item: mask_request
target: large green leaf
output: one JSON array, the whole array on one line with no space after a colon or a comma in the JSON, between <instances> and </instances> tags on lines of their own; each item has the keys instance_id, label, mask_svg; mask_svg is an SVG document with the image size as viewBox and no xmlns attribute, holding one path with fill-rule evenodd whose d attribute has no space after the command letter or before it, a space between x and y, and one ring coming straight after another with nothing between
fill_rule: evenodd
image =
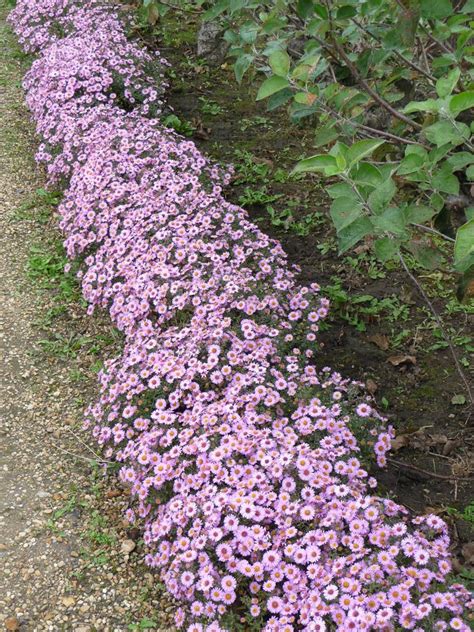
<instances>
[{"instance_id":1,"label":"large green leaf","mask_svg":"<svg viewBox=\"0 0 474 632\"><path fill-rule=\"evenodd\" d=\"M426 157L423 157L417 154L408 154L401 162L397 170L398 175L405 175L414 173L419 171L426 161Z\"/></svg>"},{"instance_id":2,"label":"large green leaf","mask_svg":"<svg viewBox=\"0 0 474 632\"><path fill-rule=\"evenodd\" d=\"M354 221L354 222L338 233L339 253L342 254L351 248L363 238L372 233L373 229L372 223L368 217L360 217Z\"/></svg>"},{"instance_id":3,"label":"large green leaf","mask_svg":"<svg viewBox=\"0 0 474 632\"><path fill-rule=\"evenodd\" d=\"M328 167L337 168L337 161L335 156L324 154L316 155L300 161L296 165L292 171L292 174L296 174L300 173L307 172L325 171Z\"/></svg>"},{"instance_id":4,"label":"large green leaf","mask_svg":"<svg viewBox=\"0 0 474 632\"><path fill-rule=\"evenodd\" d=\"M407 104L403 110L407 114L415 112L425 112L436 113L440 110L442 103L439 99L429 99L422 101L413 101Z\"/></svg>"},{"instance_id":5,"label":"large green leaf","mask_svg":"<svg viewBox=\"0 0 474 632\"><path fill-rule=\"evenodd\" d=\"M469 129L465 124L461 123L454 124L453 122L446 120L436 122L422 131L428 140L439 147L447 143L451 143L455 145L459 145L469 138Z\"/></svg>"},{"instance_id":6,"label":"large green leaf","mask_svg":"<svg viewBox=\"0 0 474 632\"><path fill-rule=\"evenodd\" d=\"M404 213L405 219L407 223L419 224L423 224L431 219L436 213L435 209L425 205L420 205L410 204L404 209Z\"/></svg>"},{"instance_id":7,"label":"large green leaf","mask_svg":"<svg viewBox=\"0 0 474 632\"><path fill-rule=\"evenodd\" d=\"M258 101L266 98L288 87L289 83L285 78L277 76L272 76L264 81L261 85L258 91L256 99Z\"/></svg>"},{"instance_id":8,"label":"large green leaf","mask_svg":"<svg viewBox=\"0 0 474 632\"><path fill-rule=\"evenodd\" d=\"M426 19L436 19L440 20L449 16L453 15L453 9L452 4L450 0L420 0L419 4L421 12L421 16Z\"/></svg>"},{"instance_id":9,"label":"large green leaf","mask_svg":"<svg viewBox=\"0 0 474 632\"><path fill-rule=\"evenodd\" d=\"M452 169L446 161L441 168L434 173L431 182L432 186L434 190L453 195L458 195L460 186L458 178L452 173Z\"/></svg>"},{"instance_id":10,"label":"large green leaf","mask_svg":"<svg viewBox=\"0 0 474 632\"><path fill-rule=\"evenodd\" d=\"M399 236L403 235L405 232L405 228L406 222L404 214L401 208L397 207L389 207L384 212L373 219L374 227L378 234L386 233L387 232Z\"/></svg>"},{"instance_id":11,"label":"large green leaf","mask_svg":"<svg viewBox=\"0 0 474 632\"><path fill-rule=\"evenodd\" d=\"M339 197L334 200L330 209L330 214L334 224L338 233L352 223L361 216L362 210L362 205L356 201L353 197Z\"/></svg>"},{"instance_id":12,"label":"large green leaf","mask_svg":"<svg viewBox=\"0 0 474 632\"><path fill-rule=\"evenodd\" d=\"M379 186L383 180L382 174L378 168L372 164L368 162L360 162L357 166L353 171L352 177L356 185L375 187Z\"/></svg>"},{"instance_id":13,"label":"large green leaf","mask_svg":"<svg viewBox=\"0 0 474 632\"><path fill-rule=\"evenodd\" d=\"M234 71L237 82L240 84L244 75L251 65L254 60L254 56L249 54L243 54L235 61L234 66Z\"/></svg>"},{"instance_id":14,"label":"large green leaf","mask_svg":"<svg viewBox=\"0 0 474 632\"><path fill-rule=\"evenodd\" d=\"M438 79L436 83L436 90L439 97L442 98L449 96L452 92L456 85L460 77L461 73L460 69L456 67L452 70L445 76Z\"/></svg>"},{"instance_id":15,"label":"large green leaf","mask_svg":"<svg viewBox=\"0 0 474 632\"><path fill-rule=\"evenodd\" d=\"M456 235L454 250L455 267L460 272L465 272L470 266L474 264L474 220L473 218L459 228Z\"/></svg>"},{"instance_id":16,"label":"large green leaf","mask_svg":"<svg viewBox=\"0 0 474 632\"><path fill-rule=\"evenodd\" d=\"M427 269L432 270L439 268L443 261L443 257L441 253L438 249L428 245L426 243L413 241L407 243L407 247L413 255L418 263Z\"/></svg>"},{"instance_id":17,"label":"large green leaf","mask_svg":"<svg viewBox=\"0 0 474 632\"><path fill-rule=\"evenodd\" d=\"M474 163L474 154L470 152L463 151L457 152L450 156L447 161L453 171L464 169L465 167Z\"/></svg>"},{"instance_id":18,"label":"large green leaf","mask_svg":"<svg viewBox=\"0 0 474 632\"><path fill-rule=\"evenodd\" d=\"M269 58L269 63L272 69L273 73L277 76L286 78L289 72L291 60L287 52L282 50L277 50L272 53Z\"/></svg>"},{"instance_id":19,"label":"large green leaf","mask_svg":"<svg viewBox=\"0 0 474 632\"><path fill-rule=\"evenodd\" d=\"M454 116L456 116L463 111L474 107L474 91L466 91L455 95L451 98L449 103L449 107Z\"/></svg>"},{"instance_id":20,"label":"large green leaf","mask_svg":"<svg viewBox=\"0 0 474 632\"><path fill-rule=\"evenodd\" d=\"M326 145L335 140L339 136L338 131L334 128L334 124L327 124L323 126L316 129L314 140L314 147L321 147Z\"/></svg>"},{"instance_id":21,"label":"large green leaf","mask_svg":"<svg viewBox=\"0 0 474 632\"><path fill-rule=\"evenodd\" d=\"M333 185L328 186L326 189L327 194L333 199L340 197L353 197L356 203L360 202L358 198L349 184L345 182L338 182Z\"/></svg>"},{"instance_id":22,"label":"large green leaf","mask_svg":"<svg viewBox=\"0 0 474 632\"><path fill-rule=\"evenodd\" d=\"M394 258L397 254L399 250L400 242L395 239L391 237L381 237L374 242L374 250L377 258L383 262L387 261Z\"/></svg>"},{"instance_id":23,"label":"large green leaf","mask_svg":"<svg viewBox=\"0 0 474 632\"><path fill-rule=\"evenodd\" d=\"M353 6L348 5L344 5L339 8L336 15L336 19L341 20L343 20L351 18L357 15L357 11L355 7Z\"/></svg>"},{"instance_id":24,"label":"large green leaf","mask_svg":"<svg viewBox=\"0 0 474 632\"><path fill-rule=\"evenodd\" d=\"M370 155L379 147L386 141L382 140L378 140L368 139L359 141L353 144L348 150L345 157L349 168L364 158Z\"/></svg>"},{"instance_id":25,"label":"large green leaf","mask_svg":"<svg viewBox=\"0 0 474 632\"><path fill-rule=\"evenodd\" d=\"M229 8L230 4L230 0L220 0L212 7L208 10L201 16L204 21L210 21L214 19Z\"/></svg>"},{"instance_id":26,"label":"large green leaf","mask_svg":"<svg viewBox=\"0 0 474 632\"><path fill-rule=\"evenodd\" d=\"M392 178L388 178L370 194L368 200L371 210L376 214L380 214L387 208L394 196L397 189L395 184Z\"/></svg>"}]
</instances>

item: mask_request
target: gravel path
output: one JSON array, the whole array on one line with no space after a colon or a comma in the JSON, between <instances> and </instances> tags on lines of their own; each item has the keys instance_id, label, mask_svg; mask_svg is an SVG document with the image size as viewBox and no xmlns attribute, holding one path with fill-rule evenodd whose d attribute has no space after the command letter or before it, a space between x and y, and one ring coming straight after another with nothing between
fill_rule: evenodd
<instances>
[{"instance_id":1,"label":"gravel path","mask_svg":"<svg viewBox=\"0 0 474 632\"><path fill-rule=\"evenodd\" d=\"M79 352L77 358L57 358L46 354L38 343L44 337L79 334L93 339L108 327L86 317L78 304L71 305L58 322L54 321L46 333L37 324L56 304L53 290L37 289L25 273L31 248L45 245L57 237L52 219L46 226L38 223L39 210L30 204L35 192L43 183L33 163L34 141L20 86L25 64L5 23L6 0L0 1L0 512L0 626L8 630L98 632L146 629L170 630L167 620L174 607L159 593L158 583L142 563L143 554L138 532L127 531L121 517L126 495L116 484L113 476L104 480L94 465L94 456L78 437L82 406L78 406L78 396L87 401L89 391L94 388L90 354ZM31 208L19 218L19 211L29 204Z\"/></svg>"}]
</instances>

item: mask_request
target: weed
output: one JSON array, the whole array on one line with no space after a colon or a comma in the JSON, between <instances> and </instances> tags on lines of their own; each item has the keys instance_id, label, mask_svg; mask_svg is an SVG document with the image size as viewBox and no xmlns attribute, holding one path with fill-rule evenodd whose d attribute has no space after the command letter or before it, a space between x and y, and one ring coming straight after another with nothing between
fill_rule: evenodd
<instances>
[{"instance_id":1,"label":"weed","mask_svg":"<svg viewBox=\"0 0 474 632\"><path fill-rule=\"evenodd\" d=\"M268 177L270 171L270 167L267 163L257 162L256 157L250 152L246 150L238 150L234 151L235 161L234 160L236 174L235 183L238 184L254 184L263 181Z\"/></svg>"},{"instance_id":2,"label":"weed","mask_svg":"<svg viewBox=\"0 0 474 632\"><path fill-rule=\"evenodd\" d=\"M133 623L128 625L128 630L135 632L142 630L145 630L157 627L158 623L155 621L151 619L147 618L143 618L137 623Z\"/></svg>"},{"instance_id":3,"label":"weed","mask_svg":"<svg viewBox=\"0 0 474 632\"><path fill-rule=\"evenodd\" d=\"M202 113L213 116L217 116L223 113L224 109L217 103L205 97L200 97L199 100L201 104L200 109Z\"/></svg>"},{"instance_id":4,"label":"weed","mask_svg":"<svg viewBox=\"0 0 474 632\"><path fill-rule=\"evenodd\" d=\"M177 132L183 135L188 137L192 136L196 128L188 121L183 121L177 116L173 114L170 114L163 119L163 123L166 127L174 129Z\"/></svg>"},{"instance_id":5,"label":"weed","mask_svg":"<svg viewBox=\"0 0 474 632\"><path fill-rule=\"evenodd\" d=\"M243 206L263 205L267 203L273 202L277 200L283 196L280 194L269 194L265 186L260 189L253 189L246 187L243 193L239 198L239 204Z\"/></svg>"},{"instance_id":6,"label":"weed","mask_svg":"<svg viewBox=\"0 0 474 632\"><path fill-rule=\"evenodd\" d=\"M240 127L241 131L246 131L250 128L257 126L268 128L270 124L268 119L262 116L257 116L250 118L243 118L241 122Z\"/></svg>"}]
</instances>

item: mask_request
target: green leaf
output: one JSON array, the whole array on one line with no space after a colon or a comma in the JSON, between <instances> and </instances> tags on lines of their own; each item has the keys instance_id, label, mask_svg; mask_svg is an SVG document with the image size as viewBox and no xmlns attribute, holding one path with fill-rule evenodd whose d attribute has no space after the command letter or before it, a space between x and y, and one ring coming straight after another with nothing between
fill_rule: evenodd
<instances>
[{"instance_id":1,"label":"green leaf","mask_svg":"<svg viewBox=\"0 0 474 632\"><path fill-rule=\"evenodd\" d=\"M221 0L208 10L201 16L204 21L210 21L214 19L229 8L230 3L229 0Z\"/></svg>"},{"instance_id":2,"label":"green leaf","mask_svg":"<svg viewBox=\"0 0 474 632\"><path fill-rule=\"evenodd\" d=\"M474 262L474 220L473 218L459 228L456 235L454 250L454 261L456 269L460 272L465 272Z\"/></svg>"},{"instance_id":3,"label":"green leaf","mask_svg":"<svg viewBox=\"0 0 474 632\"><path fill-rule=\"evenodd\" d=\"M317 4L314 6L314 10L317 15L324 20L327 20L329 16L328 17L328 12L325 6L321 4Z\"/></svg>"},{"instance_id":4,"label":"green leaf","mask_svg":"<svg viewBox=\"0 0 474 632\"><path fill-rule=\"evenodd\" d=\"M237 82L240 84L242 80L244 75L254 60L254 56L249 54L243 54L235 61L234 66L234 71Z\"/></svg>"},{"instance_id":5,"label":"green leaf","mask_svg":"<svg viewBox=\"0 0 474 632\"><path fill-rule=\"evenodd\" d=\"M373 221L375 229L378 234L388 232L400 236L405 233L405 217L401 208L397 207L388 207L382 214L377 216Z\"/></svg>"},{"instance_id":6,"label":"green leaf","mask_svg":"<svg viewBox=\"0 0 474 632\"><path fill-rule=\"evenodd\" d=\"M441 168L433 174L431 183L434 190L453 195L458 195L460 186L458 178L452 173L452 169L449 164L445 162Z\"/></svg>"},{"instance_id":7,"label":"green leaf","mask_svg":"<svg viewBox=\"0 0 474 632\"><path fill-rule=\"evenodd\" d=\"M474 181L474 165L471 165L466 171L466 176L469 181Z\"/></svg>"},{"instance_id":8,"label":"green leaf","mask_svg":"<svg viewBox=\"0 0 474 632\"><path fill-rule=\"evenodd\" d=\"M357 185L376 187L383 181L383 177L379 169L372 164L368 162L362 162L357 165L357 168L353 172L353 179Z\"/></svg>"},{"instance_id":9,"label":"green leaf","mask_svg":"<svg viewBox=\"0 0 474 632\"><path fill-rule=\"evenodd\" d=\"M453 15L453 8L450 0L420 0L419 7L420 5L421 17L428 19L434 19L441 20L452 15Z\"/></svg>"},{"instance_id":10,"label":"green leaf","mask_svg":"<svg viewBox=\"0 0 474 632\"><path fill-rule=\"evenodd\" d=\"M451 399L451 403L454 405L463 405L466 403L466 399L464 395L460 394L455 394Z\"/></svg>"},{"instance_id":11,"label":"green leaf","mask_svg":"<svg viewBox=\"0 0 474 632\"><path fill-rule=\"evenodd\" d=\"M261 85L258 91L256 99L258 101L266 98L280 91L289 86L289 82L282 77L276 76L272 76L264 81Z\"/></svg>"},{"instance_id":12,"label":"green leaf","mask_svg":"<svg viewBox=\"0 0 474 632\"><path fill-rule=\"evenodd\" d=\"M281 50L277 50L270 55L269 59L269 63L273 71L274 75L281 77L287 77L290 67L290 58L286 51Z\"/></svg>"},{"instance_id":13,"label":"green leaf","mask_svg":"<svg viewBox=\"0 0 474 632\"><path fill-rule=\"evenodd\" d=\"M356 204L359 203L359 199L354 193L350 185L344 182L338 182L337 184L331 185L326 188L326 191L331 198L334 199L338 197L353 197Z\"/></svg>"},{"instance_id":14,"label":"green leaf","mask_svg":"<svg viewBox=\"0 0 474 632\"><path fill-rule=\"evenodd\" d=\"M249 44L253 44L257 38L258 32L260 30L260 26L256 23L252 21L248 21L243 24L239 30L239 34L244 43Z\"/></svg>"},{"instance_id":15,"label":"green leaf","mask_svg":"<svg viewBox=\"0 0 474 632\"><path fill-rule=\"evenodd\" d=\"M353 197L340 197L335 199L330 208L330 214L334 224L338 233L356 220L362 214L362 205L355 201Z\"/></svg>"},{"instance_id":16,"label":"green leaf","mask_svg":"<svg viewBox=\"0 0 474 632\"><path fill-rule=\"evenodd\" d=\"M434 144L439 147L447 143L451 143L455 145L459 145L469 138L469 129L462 123L457 123L456 127L453 122L446 120L442 121L439 121L428 127L423 130L425 137Z\"/></svg>"},{"instance_id":17,"label":"green leaf","mask_svg":"<svg viewBox=\"0 0 474 632\"><path fill-rule=\"evenodd\" d=\"M474 107L474 91L466 91L455 95L450 99L449 106L451 112L456 116L463 111Z\"/></svg>"},{"instance_id":18,"label":"green leaf","mask_svg":"<svg viewBox=\"0 0 474 632\"><path fill-rule=\"evenodd\" d=\"M386 141L382 140L376 140L368 139L366 140L362 140L355 143L348 149L346 156L347 163L349 168L364 158L370 155L379 147Z\"/></svg>"},{"instance_id":19,"label":"green leaf","mask_svg":"<svg viewBox=\"0 0 474 632\"><path fill-rule=\"evenodd\" d=\"M337 12L336 17L338 20L348 19L353 17L357 15L357 11L354 6L346 5L341 7L340 7Z\"/></svg>"},{"instance_id":20,"label":"green leaf","mask_svg":"<svg viewBox=\"0 0 474 632\"><path fill-rule=\"evenodd\" d=\"M417 154L408 154L401 162L397 170L397 175L405 175L413 173L418 171L426 162L426 158L421 156Z\"/></svg>"},{"instance_id":21,"label":"green leaf","mask_svg":"<svg viewBox=\"0 0 474 632\"><path fill-rule=\"evenodd\" d=\"M441 108L441 104L440 100L430 99L422 101L413 101L409 103L403 108L403 112L407 114L415 112L424 112L437 113Z\"/></svg>"},{"instance_id":22,"label":"green leaf","mask_svg":"<svg viewBox=\"0 0 474 632\"><path fill-rule=\"evenodd\" d=\"M397 254L399 250L399 242L395 240L390 237L383 237L378 239L374 243L374 250L376 255L378 259L384 263L389 260L394 258Z\"/></svg>"},{"instance_id":23,"label":"green leaf","mask_svg":"<svg viewBox=\"0 0 474 632\"><path fill-rule=\"evenodd\" d=\"M295 174L307 172L325 171L327 167L337 168L337 161L335 157L330 155L325 154L323 155L316 155L303 160L297 163L291 173Z\"/></svg>"},{"instance_id":24,"label":"green leaf","mask_svg":"<svg viewBox=\"0 0 474 632\"><path fill-rule=\"evenodd\" d=\"M339 135L337 131L332 124L327 124L317 129L315 133L314 144L315 147L321 147L326 145L335 140Z\"/></svg>"},{"instance_id":25,"label":"green leaf","mask_svg":"<svg viewBox=\"0 0 474 632\"><path fill-rule=\"evenodd\" d=\"M460 77L461 73L460 68L454 68L444 77L439 78L436 83L436 90L439 97L442 98L449 96L452 92L456 85Z\"/></svg>"},{"instance_id":26,"label":"green leaf","mask_svg":"<svg viewBox=\"0 0 474 632\"><path fill-rule=\"evenodd\" d=\"M447 161L453 171L464 169L468 165L474 164L474 154L464 151L460 151L462 152L457 152L450 156Z\"/></svg>"},{"instance_id":27,"label":"green leaf","mask_svg":"<svg viewBox=\"0 0 474 632\"><path fill-rule=\"evenodd\" d=\"M280 107L289 101L293 98L293 91L289 88L285 88L270 96L267 102L267 111L272 111Z\"/></svg>"},{"instance_id":28,"label":"green leaf","mask_svg":"<svg viewBox=\"0 0 474 632\"><path fill-rule=\"evenodd\" d=\"M339 250L339 254L342 254L352 247L366 236L372 233L373 227L369 218L365 217L360 217L354 221L354 222L338 233Z\"/></svg>"},{"instance_id":29,"label":"green leaf","mask_svg":"<svg viewBox=\"0 0 474 632\"><path fill-rule=\"evenodd\" d=\"M306 19L312 13L314 9L312 0L298 0L297 5L297 12L298 14L301 18Z\"/></svg>"},{"instance_id":30,"label":"green leaf","mask_svg":"<svg viewBox=\"0 0 474 632\"><path fill-rule=\"evenodd\" d=\"M389 178L370 194L368 200L371 210L376 214L381 214L390 203L397 189L395 184L392 178Z\"/></svg>"},{"instance_id":31,"label":"green leaf","mask_svg":"<svg viewBox=\"0 0 474 632\"><path fill-rule=\"evenodd\" d=\"M436 211L428 206L424 205L419 205L411 204L404 209L404 213L405 219L407 223L419 224L423 224L431 219L435 215Z\"/></svg>"},{"instance_id":32,"label":"green leaf","mask_svg":"<svg viewBox=\"0 0 474 632\"><path fill-rule=\"evenodd\" d=\"M417 262L425 268L431 270L437 269L441 266L443 259L442 255L439 250L420 242L411 242L406 246L414 256Z\"/></svg>"}]
</instances>

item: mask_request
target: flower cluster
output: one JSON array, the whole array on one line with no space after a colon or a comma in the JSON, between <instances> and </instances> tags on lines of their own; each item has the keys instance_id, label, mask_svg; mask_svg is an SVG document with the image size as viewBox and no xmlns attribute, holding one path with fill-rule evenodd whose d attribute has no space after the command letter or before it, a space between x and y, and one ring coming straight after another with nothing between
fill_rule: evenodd
<instances>
[{"instance_id":1,"label":"flower cluster","mask_svg":"<svg viewBox=\"0 0 474 632\"><path fill-rule=\"evenodd\" d=\"M121 463L120 477L131 493L127 519L142 524L148 564L157 569L171 594L181 603L175 622L192 632L247 629L271 631L469 630L464 618L470 596L461 584L448 585L450 544L445 523L435 516L412 517L394 501L374 495L375 483L363 463L369 448L383 467L393 434L356 384L327 367L315 368L315 337L329 307L316 284L300 288L280 246L251 223L242 209L225 201L222 193L230 174L210 163L195 146L160 124L163 62L127 39L121 18L110 4L96 0L19 0L10 20L26 50L39 54L25 80L28 103L43 141L37 159L46 163L51 180L65 182L65 195L59 209L68 257L79 260L82 291L91 308L105 308L124 337L123 354L107 362L100 376L100 396L87 413L86 425L107 455Z\"/></svg>"}]
</instances>

